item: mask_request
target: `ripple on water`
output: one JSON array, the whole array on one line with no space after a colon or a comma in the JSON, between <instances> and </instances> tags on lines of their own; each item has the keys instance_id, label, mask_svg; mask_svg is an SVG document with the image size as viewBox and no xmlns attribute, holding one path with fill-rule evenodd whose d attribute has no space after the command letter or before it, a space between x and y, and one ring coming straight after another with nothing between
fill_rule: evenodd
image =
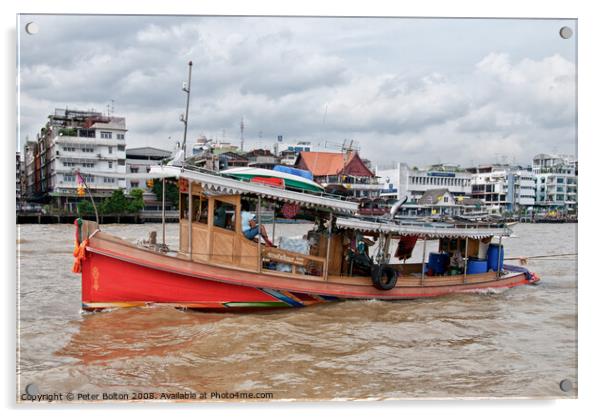
<instances>
[{"instance_id":1,"label":"ripple on water","mask_svg":"<svg viewBox=\"0 0 602 418\"><path fill-rule=\"evenodd\" d=\"M66 225L29 225L21 227L20 338L20 368L22 385L34 381L43 390L55 391L104 392L129 390L272 391L276 399L387 398L473 396L567 397L558 388L559 380L572 378L575 388L568 396L576 396L576 322L576 260L532 261L528 266L542 277L541 285L521 287L500 292L481 292L430 299L393 302L373 301L351 301L320 305L302 309L246 314L211 314L155 307L86 314L81 313L79 278L70 272L73 229ZM505 253L509 256L575 252L575 228L571 225L516 225L520 238L508 240ZM134 241L159 228L155 225L107 225L102 228ZM177 242L177 225L167 224L167 239L170 246ZM297 226L278 226L279 231L298 235Z\"/></svg>"}]
</instances>

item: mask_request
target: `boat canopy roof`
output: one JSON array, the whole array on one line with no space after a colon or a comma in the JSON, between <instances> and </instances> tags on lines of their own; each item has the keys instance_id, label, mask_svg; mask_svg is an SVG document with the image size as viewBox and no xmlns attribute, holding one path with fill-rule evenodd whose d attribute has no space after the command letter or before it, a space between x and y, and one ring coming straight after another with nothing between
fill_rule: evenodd
<instances>
[{"instance_id":1,"label":"boat canopy roof","mask_svg":"<svg viewBox=\"0 0 602 418\"><path fill-rule=\"evenodd\" d=\"M254 183L225 176L213 172L193 170L175 166L153 166L148 174L149 178L184 178L202 184L204 188L211 192L223 194L251 194L284 202L296 203L303 207L331 210L337 213L348 214L355 213L358 209L358 203L343 200L334 196L321 193L315 193L294 191L272 187L259 183Z\"/></svg>"},{"instance_id":2,"label":"boat canopy roof","mask_svg":"<svg viewBox=\"0 0 602 418\"><path fill-rule=\"evenodd\" d=\"M373 232L378 233L382 232L386 234L391 233L394 235L402 236L415 235L428 238L469 238L478 239L496 236L511 236L512 230L507 227L498 225L478 225L436 224L432 223L428 224L423 223L419 224L402 224L391 221L385 222L378 222L366 220L358 218L342 217L338 217L336 223L338 228L357 230L365 232Z\"/></svg>"}]
</instances>

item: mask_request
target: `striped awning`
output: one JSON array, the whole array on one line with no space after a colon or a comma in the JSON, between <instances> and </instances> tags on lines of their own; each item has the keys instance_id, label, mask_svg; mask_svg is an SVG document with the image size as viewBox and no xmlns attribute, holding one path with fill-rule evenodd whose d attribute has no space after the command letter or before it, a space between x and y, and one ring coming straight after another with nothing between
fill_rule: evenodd
<instances>
[{"instance_id":1,"label":"striped awning","mask_svg":"<svg viewBox=\"0 0 602 418\"><path fill-rule=\"evenodd\" d=\"M171 166L154 166L148 175L154 178L170 178L172 177L189 179L194 182L202 184L204 188L210 192L218 194L250 194L278 201L290 203L296 203L303 207L331 210L337 213L348 214L356 213L358 207L357 203L329 197L325 195L307 192L299 192L273 187L259 183L253 183L220 175L216 173L190 170L181 167Z\"/></svg>"},{"instance_id":2,"label":"striped awning","mask_svg":"<svg viewBox=\"0 0 602 418\"><path fill-rule=\"evenodd\" d=\"M467 225L451 225L415 224L401 224L393 222L374 222L356 218L340 217L336 219L336 226L340 228L358 230L358 231L391 234L398 236L407 236L409 235L430 238L471 238L478 239L495 236L510 236L512 230L506 227L489 227L481 225L477 226Z\"/></svg>"}]
</instances>

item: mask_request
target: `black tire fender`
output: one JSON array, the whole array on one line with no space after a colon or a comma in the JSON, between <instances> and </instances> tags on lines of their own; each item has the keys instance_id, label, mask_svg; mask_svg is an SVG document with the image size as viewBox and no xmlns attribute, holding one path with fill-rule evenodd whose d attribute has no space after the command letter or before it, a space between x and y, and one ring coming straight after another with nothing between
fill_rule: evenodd
<instances>
[{"instance_id":1,"label":"black tire fender","mask_svg":"<svg viewBox=\"0 0 602 418\"><path fill-rule=\"evenodd\" d=\"M372 282L375 287L380 290L389 290L393 289L396 285L397 281L397 272L393 268L385 266L377 265L373 265L371 273ZM383 282L383 277L385 279Z\"/></svg>"}]
</instances>

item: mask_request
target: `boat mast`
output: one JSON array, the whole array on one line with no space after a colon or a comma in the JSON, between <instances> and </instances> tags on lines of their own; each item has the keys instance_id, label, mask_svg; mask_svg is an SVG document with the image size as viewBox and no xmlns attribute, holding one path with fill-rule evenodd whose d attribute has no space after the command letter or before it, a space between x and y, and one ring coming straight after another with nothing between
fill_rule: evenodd
<instances>
[{"instance_id":1,"label":"boat mast","mask_svg":"<svg viewBox=\"0 0 602 418\"><path fill-rule=\"evenodd\" d=\"M165 249L166 244L165 237L165 204L166 190L165 192L166 184L165 178L163 175L162 182L162 234L162 243L163 247L161 248Z\"/></svg>"},{"instance_id":2,"label":"boat mast","mask_svg":"<svg viewBox=\"0 0 602 418\"><path fill-rule=\"evenodd\" d=\"M186 101L186 105L185 116L180 119L184 124L184 133L183 137L182 148L184 152L184 161L186 157L186 149L187 129L188 125L189 105L190 98L191 78L191 73L193 62L191 60L188 64L189 66L188 83L181 89L185 92L187 96Z\"/></svg>"}]
</instances>

